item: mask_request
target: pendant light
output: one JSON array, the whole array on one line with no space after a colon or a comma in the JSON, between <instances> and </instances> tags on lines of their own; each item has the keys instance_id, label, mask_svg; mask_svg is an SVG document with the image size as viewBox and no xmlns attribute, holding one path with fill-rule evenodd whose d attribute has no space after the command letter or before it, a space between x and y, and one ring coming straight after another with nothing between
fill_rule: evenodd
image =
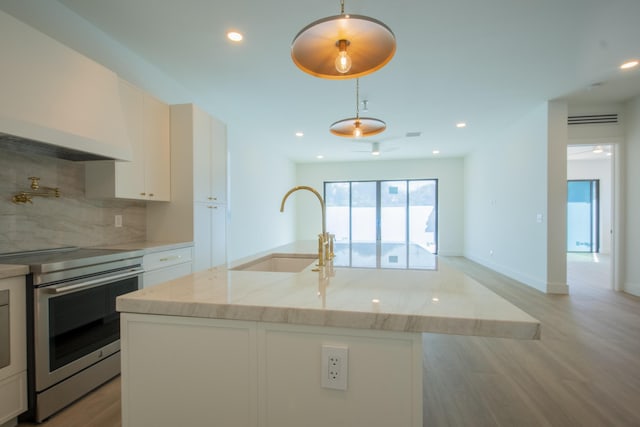
<instances>
[{"instance_id":1,"label":"pendant light","mask_svg":"<svg viewBox=\"0 0 640 427\"><path fill-rule=\"evenodd\" d=\"M386 129L386 123L383 121L378 119L367 117L359 117L359 77L356 81L356 116L351 118L341 120L333 123L330 127L330 132L338 136L350 138L357 138L370 136L378 134L382 132Z\"/></svg>"},{"instance_id":2,"label":"pendant light","mask_svg":"<svg viewBox=\"0 0 640 427\"><path fill-rule=\"evenodd\" d=\"M359 77L375 72L389 62L394 55L396 48L395 36L389 27L377 20L366 16L344 14L344 0L341 0L341 14L324 18L316 21L303 28L294 38L291 48L291 56L294 63L303 71L314 76L327 79L345 79Z\"/></svg>"}]
</instances>

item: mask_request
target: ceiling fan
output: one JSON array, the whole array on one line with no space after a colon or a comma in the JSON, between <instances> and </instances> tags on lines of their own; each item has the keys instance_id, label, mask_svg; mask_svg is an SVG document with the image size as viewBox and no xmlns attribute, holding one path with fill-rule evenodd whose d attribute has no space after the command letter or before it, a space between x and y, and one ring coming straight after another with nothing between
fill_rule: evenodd
<instances>
[{"instance_id":1,"label":"ceiling fan","mask_svg":"<svg viewBox=\"0 0 640 427\"><path fill-rule=\"evenodd\" d=\"M379 156L383 152L388 152L397 150L400 147L386 147L383 149L380 141L372 141L370 142L366 141L364 142L359 142L358 145L365 145L365 144L369 145L369 149L363 150L364 149L353 150L353 152L368 153L374 156Z\"/></svg>"},{"instance_id":2,"label":"ceiling fan","mask_svg":"<svg viewBox=\"0 0 640 427\"><path fill-rule=\"evenodd\" d=\"M395 146L390 146L386 143L397 141L400 141L408 138L412 138L420 136L422 134L419 132L408 132L405 136L397 137L392 137L384 139L373 141L354 141L356 144L361 145L368 144L370 148L366 150L361 148L352 151L359 152L368 153L374 156L378 156L382 153L394 151L399 149L401 147Z\"/></svg>"}]
</instances>

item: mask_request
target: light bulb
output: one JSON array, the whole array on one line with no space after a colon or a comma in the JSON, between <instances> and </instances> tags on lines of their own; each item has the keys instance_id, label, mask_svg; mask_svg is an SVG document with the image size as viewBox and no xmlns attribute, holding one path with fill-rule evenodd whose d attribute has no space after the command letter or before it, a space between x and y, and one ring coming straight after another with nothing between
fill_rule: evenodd
<instances>
[{"instance_id":1,"label":"light bulb","mask_svg":"<svg viewBox=\"0 0 640 427\"><path fill-rule=\"evenodd\" d=\"M353 136L357 138L362 137L362 130L360 126L360 122L358 121L355 122L355 127L353 132Z\"/></svg>"},{"instance_id":2,"label":"light bulb","mask_svg":"<svg viewBox=\"0 0 640 427\"><path fill-rule=\"evenodd\" d=\"M338 72L343 74L348 72L351 68L352 64L352 61L346 50L347 46L350 43L346 40L339 40L337 44L339 51L338 55L335 61L335 67Z\"/></svg>"}]
</instances>

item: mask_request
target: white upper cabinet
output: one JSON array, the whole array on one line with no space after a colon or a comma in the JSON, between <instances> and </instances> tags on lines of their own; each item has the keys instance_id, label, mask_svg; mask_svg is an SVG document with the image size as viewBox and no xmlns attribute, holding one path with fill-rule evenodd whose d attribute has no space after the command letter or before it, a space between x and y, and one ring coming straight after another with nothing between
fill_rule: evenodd
<instances>
[{"instance_id":1,"label":"white upper cabinet","mask_svg":"<svg viewBox=\"0 0 640 427\"><path fill-rule=\"evenodd\" d=\"M144 148L145 192L148 200L169 201L171 197L170 182L170 109L168 105L145 93L143 101L143 121L144 125L142 135Z\"/></svg>"},{"instance_id":2,"label":"white upper cabinet","mask_svg":"<svg viewBox=\"0 0 640 427\"><path fill-rule=\"evenodd\" d=\"M227 160L226 137L226 125L194 106L193 111L194 186L194 201L216 203L226 203L227 183Z\"/></svg>"},{"instance_id":3,"label":"white upper cabinet","mask_svg":"<svg viewBox=\"0 0 640 427\"><path fill-rule=\"evenodd\" d=\"M170 111L169 106L125 81L120 80L120 96L127 132L132 148L132 162L99 161L86 163L86 196L98 198L117 198L162 201L170 201Z\"/></svg>"}]
</instances>

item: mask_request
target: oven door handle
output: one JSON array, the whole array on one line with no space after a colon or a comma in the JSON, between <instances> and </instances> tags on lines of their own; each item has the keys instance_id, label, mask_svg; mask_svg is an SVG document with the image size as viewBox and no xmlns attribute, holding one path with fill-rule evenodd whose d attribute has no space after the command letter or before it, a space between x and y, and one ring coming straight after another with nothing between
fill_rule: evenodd
<instances>
[{"instance_id":1,"label":"oven door handle","mask_svg":"<svg viewBox=\"0 0 640 427\"><path fill-rule=\"evenodd\" d=\"M43 288L47 293L60 294L73 291L77 291L88 288L99 286L117 280L133 277L141 274L144 270L140 268L136 268L123 273L110 275L106 277L102 277L73 284L52 286Z\"/></svg>"}]
</instances>

